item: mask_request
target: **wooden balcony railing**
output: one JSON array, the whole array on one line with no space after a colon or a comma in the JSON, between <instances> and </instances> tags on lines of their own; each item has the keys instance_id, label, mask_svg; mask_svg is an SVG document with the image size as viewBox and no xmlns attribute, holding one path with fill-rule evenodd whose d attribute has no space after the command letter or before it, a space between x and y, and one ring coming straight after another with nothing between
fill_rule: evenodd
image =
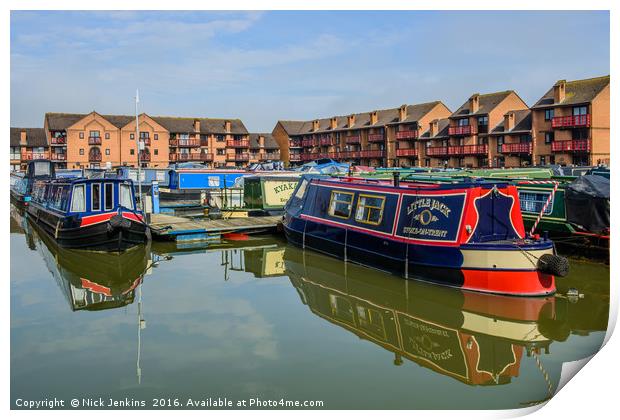
<instances>
[{"instance_id":1,"label":"wooden balcony railing","mask_svg":"<svg viewBox=\"0 0 620 420\"><path fill-rule=\"evenodd\" d=\"M291 139L289 145L289 146L294 148L297 147L297 148L302 147L302 140L298 139Z\"/></svg>"},{"instance_id":2,"label":"wooden balcony railing","mask_svg":"<svg viewBox=\"0 0 620 420\"><path fill-rule=\"evenodd\" d=\"M66 143L66 137L52 137L50 141L50 144L55 145L65 145Z\"/></svg>"},{"instance_id":3,"label":"wooden balcony railing","mask_svg":"<svg viewBox=\"0 0 620 420\"><path fill-rule=\"evenodd\" d=\"M261 154L261 159L264 160L279 160L280 158L280 154L278 153L265 153Z\"/></svg>"},{"instance_id":4,"label":"wooden balcony railing","mask_svg":"<svg viewBox=\"0 0 620 420\"><path fill-rule=\"evenodd\" d=\"M380 134L369 134L368 137L368 141L371 142L381 142L385 140L385 137L383 133L378 133Z\"/></svg>"},{"instance_id":5,"label":"wooden balcony railing","mask_svg":"<svg viewBox=\"0 0 620 420\"><path fill-rule=\"evenodd\" d=\"M170 138L169 141L169 145L175 147L178 145L178 140L175 138Z\"/></svg>"},{"instance_id":6,"label":"wooden balcony railing","mask_svg":"<svg viewBox=\"0 0 620 420\"><path fill-rule=\"evenodd\" d=\"M526 143L519 143L507 144L503 144L501 148L501 153L524 154L532 154L532 145L531 141Z\"/></svg>"},{"instance_id":7,"label":"wooden balcony railing","mask_svg":"<svg viewBox=\"0 0 620 420\"><path fill-rule=\"evenodd\" d=\"M226 145L227 147L236 148L249 148L249 140L228 140L226 141Z\"/></svg>"},{"instance_id":8,"label":"wooden balcony railing","mask_svg":"<svg viewBox=\"0 0 620 420\"><path fill-rule=\"evenodd\" d=\"M320 141L320 146L330 146L332 143L331 139L329 138L321 138Z\"/></svg>"},{"instance_id":9,"label":"wooden balcony railing","mask_svg":"<svg viewBox=\"0 0 620 420\"><path fill-rule=\"evenodd\" d=\"M63 153L51 153L50 155L50 159L54 161L66 161L67 155Z\"/></svg>"},{"instance_id":10,"label":"wooden balcony railing","mask_svg":"<svg viewBox=\"0 0 620 420\"><path fill-rule=\"evenodd\" d=\"M139 154L139 158L141 162L150 162L151 160L151 154L148 152L140 152Z\"/></svg>"},{"instance_id":11,"label":"wooden balcony railing","mask_svg":"<svg viewBox=\"0 0 620 420\"><path fill-rule=\"evenodd\" d=\"M591 152L591 141L588 139L581 139L579 140L557 141L553 141L551 144L551 150L554 152Z\"/></svg>"},{"instance_id":12,"label":"wooden balcony railing","mask_svg":"<svg viewBox=\"0 0 620 420\"><path fill-rule=\"evenodd\" d=\"M457 126L449 127L449 135L454 136L465 136L472 135L477 133L477 131L476 127L469 125L465 126Z\"/></svg>"},{"instance_id":13,"label":"wooden balcony railing","mask_svg":"<svg viewBox=\"0 0 620 420\"><path fill-rule=\"evenodd\" d=\"M139 139L142 141L143 141L145 146L149 146L151 145L151 141L150 137L143 137Z\"/></svg>"},{"instance_id":14,"label":"wooden balcony railing","mask_svg":"<svg viewBox=\"0 0 620 420\"><path fill-rule=\"evenodd\" d=\"M418 130L406 130L402 131L396 132L396 139L401 140L410 139L414 139L418 138L419 133Z\"/></svg>"},{"instance_id":15,"label":"wooden balcony railing","mask_svg":"<svg viewBox=\"0 0 620 420\"><path fill-rule=\"evenodd\" d=\"M591 123L591 118L590 114L584 114L586 115L564 116L554 117L552 120L552 128L561 128L584 127L590 127Z\"/></svg>"},{"instance_id":16,"label":"wooden balcony railing","mask_svg":"<svg viewBox=\"0 0 620 420\"><path fill-rule=\"evenodd\" d=\"M49 157L49 152L24 152L26 153L21 153L21 160L23 161L27 161L37 159L48 159Z\"/></svg>"},{"instance_id":17,"label":"wooden balcony railing","mask_svg":"<svg viewBox=\"0 0 620 420\"><path fill-rule=\"evenodd\" d=\"M419 154L418 153L417 149L413 148L409 149L397 149L396 151L396 155L399 157L416 156Z\"/></svg>"},{"instance_id":18,"label":"wooden balcony railing","mask_svg":"<svg viewBox=\"0 0 620 420\"><path fill-rule=\"evenodd\" d=\"M357 152L358 154L359 155L355 157L366 158L381 158L385 156L385 151L381 150L367 150L363 151Z\"/></svg>"},{"instance_id":19,"label":"wooden balcony railing","mask_svg":"<svg viewBox=\"0 0 620 420\"><path fill-rule=\"evenodd\" d=\"M178 146L185 147L200 147L200 139L177 139L178 141Z\"/></svg>"},{"instance_id":20,"label":"wooden balcony railing","mask_svg":"<svg viewBox=\"0 0 620 420\"><path fill-rule=\"evenodd\" d=\"M314 147L319 145L319 143L318 139L305 139L300 143L302 143L302 147Z\"/></svg>"},{"instance_id":21,"label":"wooden balcony railing","mask_svg":"<svg viewBox=\"0 0 620 420\"><path fill-rule=\"evenodd\" d=\"M347 136L345 141L346 141L347 144L359 144L360 142L360 136Z\"/></svg>"},{"instance_id":22,"label":"wooden balcony railing","mask_svg":"<svg viewBox=\"0 0 620 420\"><path fill-rule=\"evenodd\" d=\"M100 153L91 153L93 152L89 153L89 162L101 162L102 160L102 154Z\"/></svg>"},{"instance_id":23,"label":"wooden balcony railing","mask_svg":"<svg viewBox=\"0 0 620 420\"><path fill-rule=\"evenodd\" d=\"M301 154L295 153L293 153L289 155L289 161L301 161Z\"/></svg>"},{"instance_id":24,"label":"wooden balcony railing","mask_svg":"<svg viewBox=\"0 0 620 420\"><path fill-rule=\"evenodd\" d=\"M249 161L250 157L249 153L238 153L234 154L227 154L226 156L226 160L229 161Z\"/></svg>"},{"instance_id":25,"label":"wooden balcony railing","mask_svg":"<svg viewBox=\"0 0 620 420\"><path fill-rule=\"evenodd\" d=\"M448 147L444 146L435 146L433 147L427 147L426 150L426 155L429 156L447 156L448 154Z\"/></svg>"},{"instance_id":26,"label":"wooden balcony railing","mask_svg":"<svg viewBox=\"0 0 620 420\"><path fill-rule=\"evenodd\" d=\"M172 161L184 162L185 161L213 161L213 153L171 153L169 156L169 160Z\"/></svg>"},{"instance_id":27,"label":"wooden balcony railing","mask_svg":"<svg viewBox=\"0 0 620 420\"><path fill-rule=\"evenodd\" d=\"M91 145L101 145L102 143L102 138L100 137L89 137L88 140L88 144Z\"/></svg>"},{"instance_id":28,"label":"wooden balcony railing","mask_svg":"<svg viewBox=\"0 0 620 420\"><path fill-rule=\"evenodd\" d=\"M469 155L488 154L488 145L483 144L481 145L474 145L452 146L448 146L448 155Z\"/></svg>"}]
</instances>

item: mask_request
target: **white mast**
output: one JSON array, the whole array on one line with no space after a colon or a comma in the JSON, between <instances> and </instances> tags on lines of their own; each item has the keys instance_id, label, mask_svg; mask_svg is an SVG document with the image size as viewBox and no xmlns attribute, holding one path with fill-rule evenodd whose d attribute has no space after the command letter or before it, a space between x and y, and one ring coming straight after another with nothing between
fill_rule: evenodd
<instances>
[{"instance_id":1,"label":"white mast","mask_svg":"<svg viewBox=\"0 0 620 420\"><path fill-rule=\"evenodd\" d=\"M139 194L140 210L144 211L142 200L143 200L142 194L141 183L141 161L140 157L141 149L142 144L139 135L139 123L138 112L139 94L138 89L136 89L135 104L136 131L136 136L138 156L137 160L138 164L138 190Z\"/></svg>"}]
</instances>

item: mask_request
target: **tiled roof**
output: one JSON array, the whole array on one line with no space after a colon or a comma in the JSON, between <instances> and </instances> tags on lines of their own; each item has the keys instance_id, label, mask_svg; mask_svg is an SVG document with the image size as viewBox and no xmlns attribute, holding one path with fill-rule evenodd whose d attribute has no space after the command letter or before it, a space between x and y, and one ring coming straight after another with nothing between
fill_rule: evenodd
<instances>
[{"instance_id":1,"label":"tiled roof","mask_svg":"<svg viewBox=\"0 0 620 420\"><path fill-rule=\"evenodd\" d=\"M494 128L491 130L491 134L508 134L514 132L530 131L532 127L532 119L530 110L515 110L510 112L514 112L515 116L515 124L512 130L505 131L504 123L504 119Z\"/></svg>"},{"instance_id":2,"label":"tiled roof","mask_svg":"<svg viewBox=\"0 0 620 420\"><path fill-rule=\"evenodd\" d=\"M210 133L222 134L226 133L225 128L226 121L230 121L231 125L231 134L248 134L248 131L240 119L220 119L204 118L182 117L169 117L149 116L155 121L172 133L194 133L194 120L200 120L200 133L205 134L212 134ZM89 114L46 113L45 116L50 130L64 130ZM120 115L104 115L100 115L107 120L117 128L121 128L125 126L133 120L136 116Z\"/></svg>"},{"instance_id":3,"label":"tiled roof","mask_svg":"<svg viewBox=\"0 0 620 420\"><path fill-rule=\"evenodd\" d=\"M554 103L554 91L553 87L546 92L544 96L537 101L532 108L542 107L556 105L566 105L581 104L591 102L604 88L610 84L610 75L593 78L566 82L565 89L565 99L559 104Z\"/></svg>"},{"instance_id":4,"label":"tiled roof","mask_svg":"<svg viewBox=\"0 0 620 420\"><path fill-rule=\"evenodd\" d=\"M448 138L448 130L450 123L450 118L444 118L437 120L438 124L438 131L436 135L432 137L430 135L430 128L426 131L420 135L420 139L425 140L431 140L441 138Z\"/></svg>"},{"instance_id":5,"label":"tiled roof","mask_svg":"<svg viewBox=\"0 0 620 420\"><path fill-rule=\"evenodd\" d=\"M270 133L249 133L250 148L259 148L259 136L264 136L264 149L278 149L279 147L272 134Z\"/></svg>"},{"instance_id":6,"label":"tiled roof","mask_svg":"<svg viewBox=\"0 0 620 420\"><path fill-rule=\"evenodd\" d=\"M377 110L377 120L375 124L371 124L370 114L374 111L353 114L355 118L354 126L348 127L348 116L338 116L319 119L319 127L318 131L312 131L313 127L313 120L303 121L278 121L289 135L298 135L347 130L351 130L376 127L400 123L412 123L416 122L436 106L442 104L440 100L427 103L411 105L407 105L407 115L404 121L399 121L399 108L393 108L382 110ZM331 119L336 117L336 128L331 130Z\"/></svg>"},{"instance_id":7,"label":"tiled roof","mask_svg":"<svg viewBox=\"0 0 620 420\"><path fill-rule=\"evenodd\" d=\"M450 117L453 118L457 118L476 115L487 114L493 110L500 103L513 92L515 91L509 90L505 91L479 95L479 109L473 114L469 108L470 101L468 100L455 111Z\"/></svg>"},{"instance_id":8,"label":"tiled roof","mask_svg":"<svg viewBox=\"0 0 620 420\"><path fill-rule=\"evenodd\" d=\"M20 146L21 132L24 131L26 132L26 146L31 147L44 147L48 146L44 128L26 128L10 127L10 146Z\"/></svg>"}]
</instances>

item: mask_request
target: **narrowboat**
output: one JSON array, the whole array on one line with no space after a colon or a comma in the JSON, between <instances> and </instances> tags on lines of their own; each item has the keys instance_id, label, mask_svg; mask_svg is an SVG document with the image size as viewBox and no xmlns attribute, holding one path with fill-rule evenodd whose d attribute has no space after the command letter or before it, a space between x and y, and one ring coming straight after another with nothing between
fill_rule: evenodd
<instances>
[{"instance_id":1,"label":"narrowboat","mask_svg":"<svg viewBox=\"0 0 620 420\"><path fill-rule=\"evenodd\" d=\"M55 169L52 161L43 159L37 159L29 162L25 173L17 172L11 172L10 191L11 199L17 206L26 206L31 199L32 190L35 181L55 178Z\"/></svg>"},{"instance_id":2,"label":"narrowboat","mask_svg":"<svg viewBox=\"0 0 620 420\"><path fill-rule=\"evenodd\" d=\"M28 215L43 231L57 242L59 246L66 248L77 248L98 251L121 252L138 245L146 243L150 238L150 232L141 211L137 210L132 181L112 178L72 178L66 179L41 180L34 183L31 200L27 209Z\"/></svg>"},{"instance_id":3,"label":"narrowboat","mask_svg":"<svg viewBox=\"0 0 620 420\"><path fill-rule=\"evenodd\" d=\"M409 278L413 276L444 285L481 292L527 296L546 295L555 293L555 276L567 275L568 263L566 259L555 254L553 242L549 239L526 235L520 210L517 188L504 181L493 182L472 180L456 183L430 183L401 181L397 173L392 182L357 178L303 177L285 208L283 227L288 241L300 247L311 249L354 263L376 268Z\"/></svg>"},{"instance_id":4,"label":"narrowboat","mask_svg":"<svg viewBox=\"0 0 620 420\"><path fill-rule=\"evenodd\" d=\"M214 207L220 208L224 217L255 217L279 215L283 214L285 204L289 199L297 185L301 174L297 173L284 172L265 175L245 175L237 180L233 189L229 190L230 197L223 195L219 197L213 194L209 194L209 203ZM236 198L234 192L243 194L238 194Z\"/></svg>"}]
</instances>

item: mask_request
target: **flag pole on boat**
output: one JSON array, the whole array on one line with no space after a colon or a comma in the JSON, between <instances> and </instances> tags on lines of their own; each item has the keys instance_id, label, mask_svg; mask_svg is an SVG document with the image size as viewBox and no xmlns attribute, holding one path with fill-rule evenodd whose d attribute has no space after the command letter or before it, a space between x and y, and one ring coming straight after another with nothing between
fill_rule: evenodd
<instances>
[{"instance_id":1,"label":"flag pole on boat","mask_svg":"<svg viewBox=\"0 0 620 420\"><path fill-rule=\"evenodd\" d=\"M138 163L137 179L138 185L138 190L140 210L144 212L141 184L141 152L144 147L141 141L139 134L139 121L138 114L139 92L136 88L135 105L136 131L136 137L138 153L137 161Z\"/></svg>"}]
</instances>

